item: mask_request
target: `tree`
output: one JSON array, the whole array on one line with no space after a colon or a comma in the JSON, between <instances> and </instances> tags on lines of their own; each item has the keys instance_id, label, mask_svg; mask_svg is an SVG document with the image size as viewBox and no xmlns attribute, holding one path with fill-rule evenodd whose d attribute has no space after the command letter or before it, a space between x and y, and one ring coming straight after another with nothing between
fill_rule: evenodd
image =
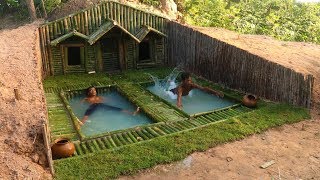
<instances>
[{"instance_id":1,"label":"tree","mask_svg":"<svg viewBox=\"0 0 320 180\"><path fill-rule=\"evenodd\" d=\"M26 0L26 4L28 8L29 13L31 20L32 21L36 20L37 16L36 18L36 13L34 4L33 0Z\"/></svg>"}]
</instances>

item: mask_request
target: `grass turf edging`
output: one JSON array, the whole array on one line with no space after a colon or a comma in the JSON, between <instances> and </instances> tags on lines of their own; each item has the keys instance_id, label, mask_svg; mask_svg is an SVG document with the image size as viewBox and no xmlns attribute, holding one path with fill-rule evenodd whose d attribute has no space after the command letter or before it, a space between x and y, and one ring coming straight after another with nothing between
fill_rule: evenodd
<instances>
[{"instance_id":1,"label":"grass turf edging","mask_svg":"<svg viewBox=\"0 0 320 180\"><path fill-rule=\"evenodd\" d=\"M128 145L123 148L119 148L112 150L105 150L90 154L78 157L58 160L54 162L54 167L56 171L56 179L98 179L115 178L120 175L134 173L141 169L148 168L161 163L168 163L183 159L189 154L195 151L203 151L209 148L217 145L223 143L241 139L249 135L262 132L269 128L282 125L288 123L294 123L310 117L308 110L306 109L283 104L261 102L258 109L241 115L236 117L230 118L225 121L189 131L167 136L156 138L146 142Z\"/></svg>"}]
</instances>

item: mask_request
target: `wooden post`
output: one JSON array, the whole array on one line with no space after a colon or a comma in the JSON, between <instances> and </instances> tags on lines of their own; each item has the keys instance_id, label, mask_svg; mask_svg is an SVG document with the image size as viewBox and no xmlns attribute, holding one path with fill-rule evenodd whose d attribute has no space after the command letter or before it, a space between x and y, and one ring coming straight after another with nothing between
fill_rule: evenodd
<instances>
[{"instance_id":1,"label":"wooden post","mask_svg":"<svg viewBox=\"0 0 320 180\"><path fill-rule=\"evenodd\" d=\"M43 123L42 125L43 133L43 137L45 145L46 155L47 153L47 158L51 174L54 176L55 172L53 166L52 154L50 144L50 140L48 134L48 127L46 123Z\"/></svg>"},{"instance_id":2,"label":"wooden post","mask_svg":"<svg viewBox=\"0 0 320 180\"><path fill-rule=\"evenodd\" d=\"M95 50L96 50L97 63L98 67L95 69L98 69L98 72L102 72L103 70L103 65L102 54L101 50L102 52L101 44L99 40L96 44Z\"/></svg>"},{"instance_id":3,"label":"wooden post","mask_svg":"<svg viewBox=\"0 0 320 180\"><path fill-rule=\"evenodd\" d=\"M121 39L118 40L119 52L119 59L120 67L121 71L125 70L125 66L124 53L124 46L123 48L124 44L122 38L124 37L122 36L121 35Z\"/></svg>"},{"instance_id":4,"label":"wooden post","mask_svg":"<svg viewBox=\"0 0 320 180\"><path fill-rule=\"evenodd\" d=\"M22 99L20 93L18 89L14 89L15 99L17 100L21 100Z\"/></svg>"}]
</instances>

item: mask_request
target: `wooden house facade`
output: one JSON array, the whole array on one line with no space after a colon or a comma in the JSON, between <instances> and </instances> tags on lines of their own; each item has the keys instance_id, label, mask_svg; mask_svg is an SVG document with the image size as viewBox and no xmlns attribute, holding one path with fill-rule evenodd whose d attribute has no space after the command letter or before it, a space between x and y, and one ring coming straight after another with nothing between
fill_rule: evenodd
<instances>
[{"instance_id":1,"label":"wooden house facade","mask_svg":"<svg viewBox=\"0 0 320 180\"><path fill-rule=\"evenodd\" d=\"M87 73L92 71L101 72L110 72L133 69L161 66L167 62L167 46L166 25L168 21L166 18L134 8L117 2L107 1L63 18L47 23L39 27L40 40L42 56L43 77L72 73Z\"/></svg>"}]
</instances>

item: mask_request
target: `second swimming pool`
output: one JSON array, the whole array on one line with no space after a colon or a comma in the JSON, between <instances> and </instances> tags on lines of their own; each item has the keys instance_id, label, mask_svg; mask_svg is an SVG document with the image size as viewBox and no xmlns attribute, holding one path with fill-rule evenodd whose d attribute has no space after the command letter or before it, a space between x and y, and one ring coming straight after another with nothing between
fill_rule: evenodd
<instances>
[{"instance_id":1,"label":"second swimming pool","mask_svg":"<svg viewBox=\"0 0 320 180\"><path fill-rule=\"evenodd\" d=\"M193 89L189 94L190 95L182 97L182 106L183 104L182 111L183 111L190 115L192 115L198 113L210 111L227 107L237 104L237 103L230 100L226 98L220 98L214 95L212 95L197 89ZM177 96L172 94L170 91L167 91L154 85L146 87L148 90L173 105L176 106L177 98Z\"/></svg>"}]
</instances>

